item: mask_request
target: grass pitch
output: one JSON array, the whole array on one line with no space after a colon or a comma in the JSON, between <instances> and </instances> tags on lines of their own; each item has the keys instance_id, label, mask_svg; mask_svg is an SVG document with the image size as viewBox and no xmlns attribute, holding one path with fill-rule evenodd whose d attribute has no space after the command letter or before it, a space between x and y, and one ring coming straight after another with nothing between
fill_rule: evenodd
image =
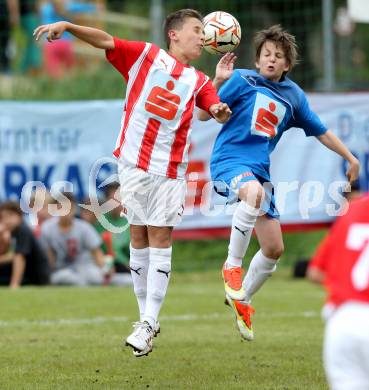
<instances>
[{"instance_id":1,"label":"grass pitch","mask_svg":"<svg viewBox=\"0 0 369 390\"><path fill-rule=\"evenodd\" d=\"M241 342L230 309L223 304L224 300L220 272L184 273L174 273L160 318L162 331L156 340L154 350L148 357L134 358L130 348L122 347L122 340L131 332L131 322L137 320L136 302L131 288L25 288L18 291L10 291L6 288L0 289L0 390L29 389L247 389L253 390L268 389L327 389L322 367L321 352L323 325L319 314L324 295L323 291L305 281L291 279L286 269L276 273L256 296L253 303L256 309L254 320L255 341L251 342Z\"/></svg>"}]
</instances>

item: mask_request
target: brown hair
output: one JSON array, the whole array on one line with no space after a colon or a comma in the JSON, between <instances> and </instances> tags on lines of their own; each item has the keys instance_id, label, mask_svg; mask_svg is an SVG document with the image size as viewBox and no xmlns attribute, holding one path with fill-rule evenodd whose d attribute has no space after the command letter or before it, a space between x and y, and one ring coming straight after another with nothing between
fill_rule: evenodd
<instances>
[{"instance_id":1,"label":"brown hair","mask_svg":"<svg viewBox=\"0 0 369 390\"><path fill-rule=\"evenodd\" d=\"M21 218L23 215L23 213L20 206L18 202L12 201L5 201L4 203L0 204L0 212L4 211L8 211L16 214L20 216Z\"/></svg>"},{"instance_id":2,"label":"brown hair","mask_svg":"<svg viewBox=\"0 0 369 390\"><path fill-rule=\"evenodd\" d=\"M55 200L57 204L62 204L66 199L70 201L71 204L77 204L76 199L72 193L67 191L63 191L55 197Z\"/></svg>"},{"instance_id":3,"label":"brown hair","mask_svg":"<svg viewBox=\"0 0 369 390\"><path fill-rule=\"evenodd\" d=\"M195 18L203 22L203 18L201 14L197 11L193 9L182 9L169 14L166 18L164 25L164 37L166 41L167 46L168 50L170 46L170 40L168 34L169 31L174 29L176 30L180 30L184 23L187 18Z\"/></svg>"},{"instance_id":4,"label":"brown hair","mask_svg":"<svg viewBox=\"0 0 369 390\"><path fill-rule=\"evenodd\" d=\"M281 25L277 24L272 26L267 29L257 32L254 37L254 41L256 52L256 60L259 60L262 47L266 41L271 41L282 48L286 58L289 65L289 71L298 63L298 54L297 49L298 47L294 36L290 34L282 29Z\"/></svg>"}]
</instances>

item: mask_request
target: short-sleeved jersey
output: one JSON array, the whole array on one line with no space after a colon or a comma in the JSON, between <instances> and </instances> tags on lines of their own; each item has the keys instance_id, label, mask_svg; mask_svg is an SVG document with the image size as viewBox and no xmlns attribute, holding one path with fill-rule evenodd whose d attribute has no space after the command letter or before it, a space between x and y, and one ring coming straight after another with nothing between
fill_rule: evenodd
<instances>
[{"instance_id":1,"label":"short-sleeved jersey","mask_svg":"<svg viewBox=\"0 0 369 390\"><path fill-rule=\"evenodd\" d=\"M58 221L57 217L46 220L41 227L41 239L46 247L52 250L56 258L56 270L71 266L78 263L91 262L91 250L98 248L101 244L101 239L94 227L85 221L78 219L74 219L71 229L67 232L62 232L59 227Z\"/></svg>"},{"instance_id":2,"label":"short-sleeved jersey","mask_svg":"<svg viewBox=\"0 0 369 390\"><path fill-rule=\"evenodd\" d=\"M150 43L127 41L114 38L115 49L106 51L107 58L123 76L127 83L126 97L121 124L121 130L118 138L114 155L129 164L151 173L172 178L183 178L186 172L192 120L195 105L207 111L211 105L220 102L213 85L209 78L191 66L182 64L165 51Z\"/></svg>"},{"instance_id":3,"label":"short-sleeved jersey","mask_svg":"<svg viewBox=\"0 0 369 390\"><path fill-rule=\"evenodd\" d=\"M328 292L328 302L338 306L348 301L359 301L369 303L369 196L367 195L350 203L350 207L347 214L337 219L332 228L329 234L318 248L317 252L310 263L309 267L318 269L325 274L324 284Z\"/></svg>"},{"instance_id":4,"label":"short-sleeved jersey","mask_svg":"<svg viewBox=\"0 0 369 390\"><path fill-rule=\"evenodd\" d=\"M212 178L229 170L238 165L246 165L252 168L255 174L265 178L269 175L270 154L284 132L292 127L302 128L307 136L318 136L324 134L327 130L318 117L309 107L305 94L298 85L286 77L281 82L271 82L254 70L236 69L230 79L221 87L219 94L221 101L228 104L232 111L232 115L229 121L224 124L215 142L211 160Z\"/></svg>"}]
</instances>

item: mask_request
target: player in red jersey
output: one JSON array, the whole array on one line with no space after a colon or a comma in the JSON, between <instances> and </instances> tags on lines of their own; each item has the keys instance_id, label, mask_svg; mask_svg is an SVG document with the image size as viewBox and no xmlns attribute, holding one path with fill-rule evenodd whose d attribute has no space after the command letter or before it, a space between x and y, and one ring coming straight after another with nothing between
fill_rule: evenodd
<instances>
[{"instance_id":1,"label":"player in red jersey","mask_svg":"<svg viewBox=\"0 0 369 390\"><path fill-rule=\"evenodd\" d=\"M201 15L196 10L184 9L173 13L166 18L165 33L168 51L163 50L151 43L122 40L98 29L75 25L68 22L62 22L38 27L33 34L39 39L45 32L50 42L61 37L65 30L97 48L105 49L107 59L123 76L127 84L126 97L120 132L114 153L119 160L119 171L122 203L130 225L131 242L130 266L140 313L140 321L135 323L133 332L125 341L133 348L135 356L147 355L152 349L152 338L158 330L158 315L166 293L171 270L171 237L173 227L181 221L186 185L184 178L187 165L194 105L206 111L219 122L224 123L229 119L231 112L226 104L221 103L211 80L188 63L200 57L204 42L204 28ZM218 66L226 65L235 59L229 53Z\"/></svg>"},{"instance_id":2,"label":"player in red jersey","mask_svg":"<svg viewBox=\"0 0 369 390\"><path fill-rule=\"evenodd\" d=\"M369 194L351 202L348 213L337 220L334 224L329 234L319 247L308 268L308 277L314 282L323 283L328 293L328 297L324 312L327 318L324 342L324 362L326 373L331 389L340 390L369 389Z\"/></svg>"}]
</instances>

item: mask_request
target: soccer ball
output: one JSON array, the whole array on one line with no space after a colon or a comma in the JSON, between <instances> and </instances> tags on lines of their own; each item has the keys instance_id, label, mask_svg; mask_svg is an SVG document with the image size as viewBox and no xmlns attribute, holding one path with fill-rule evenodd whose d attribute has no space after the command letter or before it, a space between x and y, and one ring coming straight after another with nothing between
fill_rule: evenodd
<instances>
[{"instance_id":1,"label":"soccer ball","mask_svg":"<svg viewBox=\"0 0 369 390\"><path fill-rule=\"evenodd\" d=\"M231 14L221 11L217 11L209 14L204 18L204 24L205 38L204 49L211 54L222 54L233 51L240 43L241 35L241 28L238 22Z\"/></svg>"}]
</instances>

